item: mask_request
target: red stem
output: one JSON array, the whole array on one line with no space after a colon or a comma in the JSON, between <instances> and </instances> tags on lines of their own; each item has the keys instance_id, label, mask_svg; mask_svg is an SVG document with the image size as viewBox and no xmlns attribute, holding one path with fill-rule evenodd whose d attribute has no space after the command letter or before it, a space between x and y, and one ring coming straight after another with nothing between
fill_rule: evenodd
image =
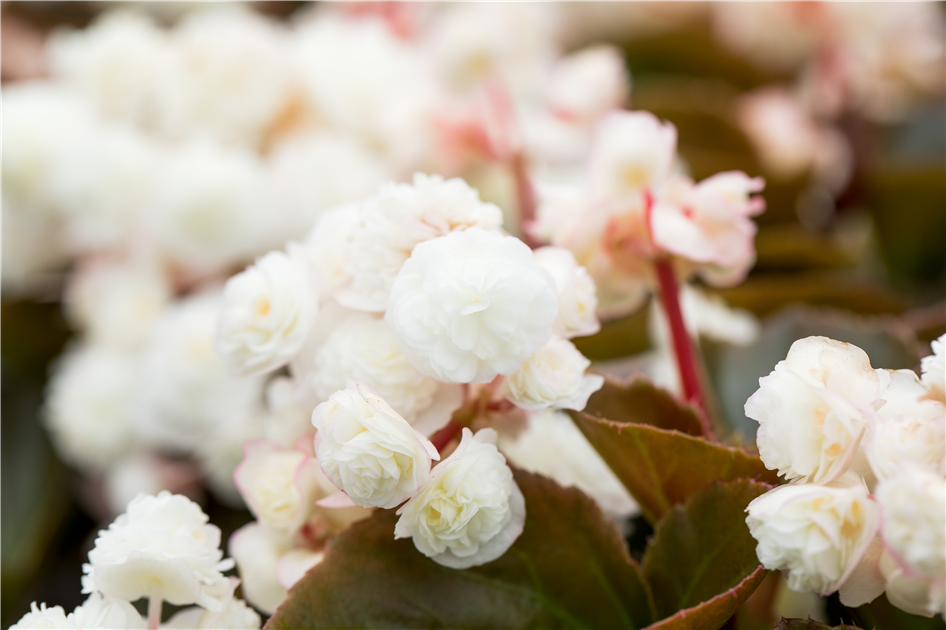
<instances>
[{"instance_id":1,"label":"red stem","mask_svg":"<svg viewBox=\"0 0 946 630\"><path fill-rule=\"evenodd\" d=\"M434 447L440 452L461 432L463 425L452 418L448 423L429 438Z\"/></svg>"},{"instance_id":2,"label":"red stem","mask_svg":"<svg viewBox=\"0 0 946 630\"><path fill-rule=\"evenodd\" d=\"M693 347L685 325L679 299L679 289L670 258L659 258L654 261L660 288L663 307L670 325L674 349L685 400L697 406L704 436L710 439L714 439L714 433L709 421Z\"/></svg>"}]
</instances>

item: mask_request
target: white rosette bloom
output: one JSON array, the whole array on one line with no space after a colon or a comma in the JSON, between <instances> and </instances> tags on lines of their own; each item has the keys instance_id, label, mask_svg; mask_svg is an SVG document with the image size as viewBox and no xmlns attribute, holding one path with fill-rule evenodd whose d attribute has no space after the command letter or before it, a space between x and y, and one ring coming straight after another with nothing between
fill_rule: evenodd
<instances>
[{"instance_id":1,"label":"white rosette bloom","mask_svg":"<svg viewBox=\"0 0 946 630\"><path fill-rule=\"evenodd\" d=\"M596 196L614 200L641 196L646 189L662 184L670 175L676 156L677 130L672 124L662 122L651 113L642 111L632 112L621 111L608 114L601 119L595 133L595 143L589 161L588 175L592 193Z\"/></svg>"},{"instance_id":2,"label":"white rosette bloom","mask_svg":"<svg viewBox=\"0 0 946 630\"><path fill-rule=\"evenodd\" d=\"M306 237L305 242L309 258L317 269L321 280L321 298L323 302L332 298L337 290L350 282L351 278L348 269L349 246L352 234L360 222L359 206L353 203L335 207L323 212Z\"/></svg>"},{"instance_id":3,"label":"white rosette bloom","mask_svg":"<svg viewBox=\"0 0 946 630\"><path fill-rule=\"evenodd\" d=\"M360 310L379 312L384 311L394 280L405 262L418 244L452 232L477 227L487 230L498 230L502 225L502 212L496 205L481 201L478 192L460 178L445 180L442 176L416 173L411 185L391 183L383 185L376 196L362 204L360 223L352 232L348 258L349 272L352 279L350 286L339 291L337 298L344 306Z\"/></svg>"},{"instance_id":4,"label":"white rosette bloom","mask_svg":"<svg viewBox=\"0 0 946 630\"><path fill-rule=\"evenodd\" d=\"M886 597L891 604L911 614L928 617L946 613L946 581L913 576L910 572L904 569L890 553L886 552L879 558L878 569L883 578Z\"/></svg>"},{"instance_id":5,"label":"white rosette bloom","mask_svg":"<svg viewBox=\"0 0 946 630\"><path fill-rule=\"evenodd\" d=\"M593 121L607 112L621 107L629 94L628 77L621 51L612 46L598 45L586 48L561 58L552 69L547 88L547 102L552 111L560 116L587 122Z\"/></svg>"},{"instance_id":6,"label":"white rosette bloom","mask_svg":"<svg viewBox=\"0 0 946 630\"><path fill-rule=\"evenodd\" d=\"M590 395L602 387L604 380L602 376L584 374L590 363L570 341L553 336L543 347L533 354L517 372L509 376L505 381L507 398L521 408L533 411L550 408L583 410Z\"/></svg>"},{"instance_id":7,"label":"white rosette bloom","mask_svg":"<svg viewBox=\"0 0 946 630\"><path fill-rule=\"evenodd\" d=\"M16 623L10 627L10 630L26 630L67 629L71 625L65 613L64 609L60 606L56 606L48 608L44 602L38 606L35 601L31 603L31 611L27 613Z\"/></svg>"},{"instance_id":8,"label":"white rosette bloom","mask_svg":"<svg viewBox=\"0 0 946 630\"><path fill-rule=\"evenodd\" d=\"M880 397L890 379L887 372L871 368L867 355L855 346L821 337L811 337L794 342L785 360L778 363L770 376L760 378L760 388L746 401L745 414L760 423L756 439L762 460L770 470L776 470L787 479L818 483L827 483L843 474L849 467L866 429L865 413L870 413L872 403Z\"/></svg>"},{"instance_id":9,"label":"white rosette bloom","mask_svg":"<svg viewBox=\"0 0 946 630\"><path fill-rule=\"evenodd\" d=\"M463 569L488 563L503 555L523 531L525 519L525 501L502 454L496 448L496 432L492 429L483 429L474 434L464 427L460 444L450 456L433 469L430 481L421 491L397 511L400 517L395 527L395 539L411 537L417 549L439 564L456 569Z\"/></svg>"},{"instance_id":10,"label":"white rosette bloom","mask_svg":"<svg viewBox=\"0 0 946 630\"><path fill-rule=\"evenodd\" d=\"M553 328L554 333L564 338L570 338L595 334L601 329L596 312L598 304L595 283L586 269L578 264L572 252L564 247L546 246L534 251L534 261L548 271L555 281L558 297L558 316Z\"/></svg>"},{"instance_id":11,"label":"white rosette bloom","mask_svg":"<svg viewBox=\"0 0 946 630\"><path fill-rule=\"evenodd\" d=\"M226 365L214 349L214 332L221 301L220 293L210 292L191 296L165 309L156 322L141 358L141 374L135 394L135 425L143 441L154 447L179 451L193 451L223 426L231 426L257 414L262 402L263 379L259 378L238 379L229 374Z\"/></svg>"},{"instance_id":12,"label":"white rosette bloom","mask_svg":"<svg viewBox=\"0 0 946 630\"><path fill-rule=\"evenodd\" d=\"M135 357L106 348L90 346L70 349L58 361L48 386L44 416L54 444L63 459L85 470L102 471L112 466L125 455L134 443L134 432L131 416L138 365Z\"/></svg>"},{"instance_id":13,"label":"white rosette bloom","mask_svg":"<svg viewBox=\"0 0 946 630\"><path fill-rule=\"evenodd\" d=\"M146 624L144 619L131 604L123 599L103 596L99 593L92 593L85 602L74 610L69 616L77 629L95 628L108 629L120 628L125 629L144 629Z\"/></svg>"},{"instance_id":14,"label":"white rosette bloom","mask_svg":"<svg viewBox=\"0 0 946 630\"><path fill-rule=\"evenodd\" d=\"M534 262L531 249L517 239L474 227L417 245L394 282L385 318L397 335L401 349L418 371L441 381L459 383L487 383L500 374L508 375L517 371L528 358L548 341L557 312L555 284L549 274Z\"/></svg>"},{"instance_id":15,"label":"white rosette bloom","mask_svg":"<svg viewBox=\"0 0 946 630\"><path fill-rule=\"evenodd\" d=\"M336 490L322 472L317 461L301 450L284 448L265 440L251 440L244 445L244 458L233 474L237 486L252 512L262 526L277 536L290 537L309 519L316 507L315 502Z\"/></svg>"},{"instance_id":16,"label":"white rosette bloom","mask_svg":"<svg viewBox=\"0 0 946 630\"><path fill-rule=\"evenodd\" d=\"M923 467L942 475L946 474L946 417L942 404L926 398L929 391L912 370L887 371L891 382L882 395L883 405L879 410L870 429L864 450L873 473L880 481L896 474L904 464Z\"/></svg>"},{"instance_id":17,"label":"white rosette bloom","mask_svg":"<svg viewBox=\"0 0 946 630\"><path fill-rule=\"evenodd\" d=\"M208 611L198 607L187 608L173 615L168 621L161 625L162 630L196 630L235 629L256 630L260 628L262 621L258 613L247 605L243 600L232 597L223 610L216 612Z\"/></svg>"},{"instance_id":18,"label":"white rosette bloom","mask_svg":"<svg viewBox=\"0 0 946 630\"><path fill-rule=\"evenodd\" d=\"M364 381L352 381L347 388L336 392L314 410L311 421L317 430L315 441L316 456L324 472L335 485L347 494L356 505L367 507L393 508L415 494L429 480L431 459L439 459L439 455L433 445L403 418Z\"/></svg>"},{"instance_id":19,"label":"white rosette bloom","mask_svg":"<svg viewBox=\"0 0 946 630\"><path fill-rule=\"evenodd\" d=\"M197 504L183 496L163 491L156 496L141 494L130 503L125 514L120 516L105 530L101 530L89 555L89 563L84 565L83 592L89 593L97 591L107 596L133 601L143 597L158 597L175 605L198 604L209 610L219 610L223 604L215 595L228 582L221 572L233 567L233 560L222 560L219 528L208 524L208 518Z\"/></svg>"},{"instance_id":20,"label":"white rosette bloom","mask_svg":"<svg viewBox=\"0 0 946 630\"><path fill-rule=\"evenodd\" d=\"M877 532L880 520L879 508L860 481L847 477L827 486L809 484L780 486L753 500L746 509L748 513L746 520L751 534L758 542L756 550L760 561L768 570L782 570L786 575L790 589L797 592L813 592L823 596L835 592L855 569Z\"/></svg>"},{"instance_id":21,"label":"white rosette bloom","mask_svg":"<svg viewBox=\"0 0 946 630\"><path fill-rule=\"evenodd\" d=\"M499 433L498 447L511 464L528 471L546 476L563 486L575 486L593 498L604 512L619 522L640 513L640 507L622 483L584 436L569 416L559 411L547 410L529 414L526 429L512 438Z\"/></svg>"},{"instance_id":22,"label":"white rosette bloom","mask_svg":"<svg viewBox=\"0 0 946 630\"><path fill-rule=\"evenodd\" d=\"M319 302L319 288L315 277L316 271L310 268L302 247L290 243L289 254L274 250L262 256L256 263L227 281L217 325L215 344L217 351L226 361L231 373L237 376L252 376L272 371L290 362L303 346L318 312Z\"/></svg>"},{"instance_id":23,"label":"white rosette bloom","mask_svg":"<svg viewBox=\"0 0 946 630\"><path fill-rule=\"evenodd\" d=\"M344 388L350 379L362 379L376 390L381 397L416 429L426 435L430 435L448 422L452 413L463 402L461 385L440 383L417 373L398 346L397 337L385 321L367 314L355 313L334 329L316 352L312 361L312 369L303 373L301 377L317 404L329 399L334 392Z\"/></svg>"},{"instance_id":24,"label":"white rosette bloom","mask_svg":"<svg viewBox=\"0 0 946 630\"><path fill-rule=\"evenodd\" d=\"M942 474L924 470L918 467L904 466L897 474L881 482L876 489L876 497L883 509L881 532L886 547L910 577L923 577L942 581L946 579L946 482Z\"/></svg>"},{"instance_id":25,"label":"white rosette bloom","mask_svg":"<svg viewBox=\"0 0 946 630\"><path fill-rule=\"evenodd\" d=\"M921 360L922 382L930 389L932 394L941 402L946 402L944 398L946 390L946 334L931 342L933 355L925 357Z\"/></svg>"}]
</instances>

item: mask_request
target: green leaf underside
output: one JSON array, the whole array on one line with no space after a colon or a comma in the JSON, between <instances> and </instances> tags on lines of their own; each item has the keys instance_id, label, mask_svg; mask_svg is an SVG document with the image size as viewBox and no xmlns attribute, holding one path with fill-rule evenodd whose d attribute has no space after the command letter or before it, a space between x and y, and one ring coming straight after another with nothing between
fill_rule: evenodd
<instances>
[{"instance_id":1,"label":"green leaf underside","mask_svg":"<svg viewBox=\"0 0 946 630\"><path fill-rule=\"evenodd\" d=\"M583 412L569 412L581 431L639 503L644 515L651 523L655 523L675 505L682 503L688 498L714 482L745 478L754 479L773 485L781 483L774 471L767 470L759 458L739 448L727 446L682 433L641 424L629 424L593 417Z\"/></svg>"},{"instance_id":2,"label":"green leaf underside","mask_svg":"<svg viewBox=\"0 0 946 630\"><path fill-rule=\"evenodd\" d=\"M332 540L322 563L313 568L290 591L289 598L268 621L266 628L641 628L654 621L654 604L640 568L630 557L623 538L590 498L574 488L562 488L546 478L515 470L516 480L525 497L527 514L524 532L505 555L493 562L466 570L454 570L438 565L415 549L411 540L393 540L393 531L397 517L392 510L378 510L372 517L355 524Z\"/></svg>"},{"instance_id":3,"label":"green leaf underside","mask_svg":"<svg viewBox=\"0 0 946 630\"><path fill-rule=\"evenodd\" d=\"M591 416L626 423L645 424L668 430L674 430L693 436L702 436L701 423L694 408L690 406L682 406L671 393L656 386L645 378L635 378L625 384L608 378L601 389L592 394L583 412Z\"/></svg>"},{"instance_id":4,"label":"green leaf underside","mask_svg":"<svg viewBox=\"0 0 946 630\"><path fill-rule=\"evenodd\" d=\"M652 590L659 618L677 616L677 620L665 627L716 628L723 624L758 585L764 575L755 552L756 542L751 536L745 521L745 509L750 501L769 490L769 485L744 479L736 481L710 485L692 497L683 505L674 507L658 524L643 561L644 574ZM685 619L687 624L677 626Z\"/></svg>"},{"instance_id":5,"label":"green leaf underside","mask_svg":"<svg viewBox=\"0 0 946 630\"><path fill-rule=\"evenodd\" d=\"M856 626L846 624L842 624L837 626L830 626L818 621L810 619L784 618L775 626L774 630L862 630Z\"/></svg>"}]
</instances>

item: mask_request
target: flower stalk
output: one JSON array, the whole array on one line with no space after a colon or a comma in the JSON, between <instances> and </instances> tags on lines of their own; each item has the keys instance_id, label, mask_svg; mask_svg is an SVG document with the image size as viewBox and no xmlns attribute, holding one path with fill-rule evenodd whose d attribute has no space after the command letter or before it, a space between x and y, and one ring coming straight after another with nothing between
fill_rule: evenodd
<instances>
[{"instance_id":1,"label":"flower stalk","mask_svg":"<svg viewBox=\"0 0 946 630\"><path fill-rule=\"evenodd\" d=\"M160 626L162 614L163 599L159 593L155 593L149 597L148 608L148 630L158 630Z\"/></svg>"}]
</instances>

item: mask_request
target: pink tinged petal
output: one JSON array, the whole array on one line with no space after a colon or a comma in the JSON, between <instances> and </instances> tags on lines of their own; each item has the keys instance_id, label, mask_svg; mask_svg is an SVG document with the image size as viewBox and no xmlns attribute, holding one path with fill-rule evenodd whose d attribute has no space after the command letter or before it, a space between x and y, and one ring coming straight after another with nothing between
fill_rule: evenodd
<instances>
[{"instance_id":1,"label":"pink tinged petal","mask_svg":"<svg viewBox=\"0 0 946 630\"><path fill-rule=\"evenodd\" d=\"M848 607L855 608L870 602L884 592L885 586L884 578L879 569L879 559L884 550L884 546L880 537L874 537L861 559L842 585L839 591L841 602Z\"/></svg>"},{"instance_id":2,"label":"pink tinged petal","mask_svg":"<svg viewBox=\"0 0 946 630\"><path fill-rule=\"evenodd\" d=\"M323 557L323 553L312 551L307 549L297 548L289 551L282 556L279 560L276 567L276 577L280 585L287 589L291 588L300 579L313 567L319 563Z\"/></svg>"},{"instance_id":3,"label":"pink tinged petal","mask_svg":"<svg viewBox=\"0 0 946 630\"><path fill-rule=\"evenodd\" d=\"M315 505L322 507L334 509L352 507L356 505L346 493L339 491L317 501Z\"/></svg>"}]
</instances>

